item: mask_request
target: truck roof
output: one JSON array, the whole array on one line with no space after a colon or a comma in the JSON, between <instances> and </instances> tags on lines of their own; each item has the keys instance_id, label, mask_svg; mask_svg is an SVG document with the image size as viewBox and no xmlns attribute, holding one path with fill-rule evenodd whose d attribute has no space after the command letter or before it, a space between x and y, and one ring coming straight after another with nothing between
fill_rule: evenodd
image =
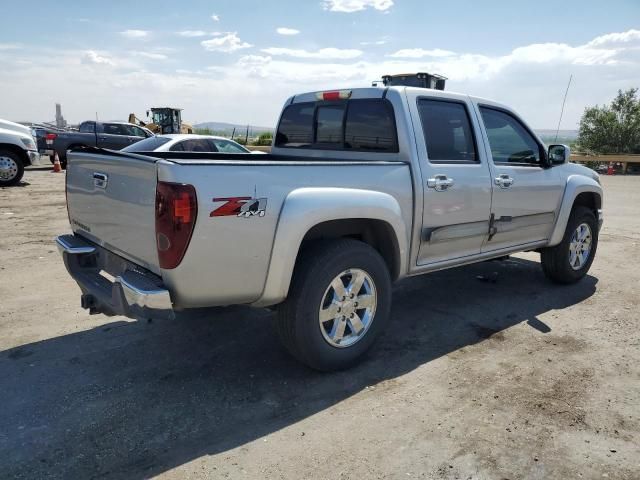
<instances>
[{"instance_id":1,"label":"truck roof","mask_svg":"<svg viewBox=\"0 0 640 480\"><path fill-rule=\"evenodd\" d=\"M326 89L319 91L307 92L295 95L288 100L286 104L318 101L318 94L325 92L340 92L351 91L350 99L375 98L382 98L388 94L388 91L396 91L400 93L409 92L423 92L431 96L456 99L466 99L470 98L474 100L498 106L504 106L493 100L457 92L415 87L399 86L391 86L389 87L367 87Z\"/></svg>"}]
</instances>

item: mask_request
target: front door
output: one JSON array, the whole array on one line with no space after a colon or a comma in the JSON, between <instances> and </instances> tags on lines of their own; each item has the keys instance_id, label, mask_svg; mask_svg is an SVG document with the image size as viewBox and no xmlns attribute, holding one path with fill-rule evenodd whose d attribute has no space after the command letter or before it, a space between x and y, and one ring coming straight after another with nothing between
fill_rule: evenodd
<instances>
[{"instance_id":1,"label":"front door","mask_svg":"<svg viewBox=\"0 0 640 480\"><path fill-rule=\"evenodd\" d=\"M488 105L478 105L478 110L484 125L485 145L491 159L490 163L493 185L491 232L482 248L483 252L518 246L545 240L550 237L564 190L564 181L555 168L548 168L545 164L545 147L536 138L525 124L512 113L501 108Z\"/></svg>"},{"instance_id":2,"label":"front door","mask_svg":"<svg viewBox=\"0 0 640 480\"><path fill-rule=\"evenodd\" d=\"M416 133L423 183L423 226L417 262L419 266L454 260L478 254L489 230L491 190L490 173L483 150L478 148L479 141L475 133L478 129L477 119L472 115L473 107L466 97L455 98L417 95L414 99L409 97L414 123L417 127Z\"/></svg>"}]
</instances>

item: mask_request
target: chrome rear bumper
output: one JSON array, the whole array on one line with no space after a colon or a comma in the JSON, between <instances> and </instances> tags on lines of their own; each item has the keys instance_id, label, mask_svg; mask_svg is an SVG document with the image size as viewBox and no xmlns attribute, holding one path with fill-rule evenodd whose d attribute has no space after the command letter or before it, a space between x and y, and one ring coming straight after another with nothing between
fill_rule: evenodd
<instances>
[{"instance_id":1,"label":"chrome rear bumper","mask_svg":"<svg viewBox=\"0 0 640 480\"><path fill-rule=\"evenodd\" d=\"M174 314L169 291L163 286L161 278L123 258L76 235L69 234L56 237L56 243L69 273L79 285L82 292L81 303L82 307L88 309L91 314L122 315L132 318L173 318Z\"/></svg>"}]
</instances>

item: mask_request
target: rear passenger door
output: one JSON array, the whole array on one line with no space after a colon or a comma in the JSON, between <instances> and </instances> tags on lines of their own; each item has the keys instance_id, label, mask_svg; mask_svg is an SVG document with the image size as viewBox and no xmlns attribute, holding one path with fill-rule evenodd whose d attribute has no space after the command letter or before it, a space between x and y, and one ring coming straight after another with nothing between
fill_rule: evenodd
<instances>
[{"instance_id":1,"label":"rear passenger door","mask_svg":"<svg viewBox=\"0 0 640 480\"><path fill-rule=\"evenodd\" d=\"M546 150L525 124L512 112L496 106L480 104L478 110L484 126L486 150L490 156L490 167L492 171L493 189L491 232L482 250L486 252L525 245L529 243L543 241L549 238L555 221L556 215L564 190L565 182L556 169L546 167Z\"/></svg>"},{"instance_id":2,"label":"rear passenger door","mask_svg":"<svg viewBox=\"0 0 640 480\"><path fill-rule=\"evenodd\" d=\"M473 113L473 106L467 97L427 96L416 93L407 93L414 125L422 175L423 193L423 225L417 264L422 265L435 264L439 262L457 261L480 253L482 245L488 235L491 201L491 184L489 168L483 150L478 148L480 141L477 137L478 128L477 119Z\"/></svg>"}]
</instances>

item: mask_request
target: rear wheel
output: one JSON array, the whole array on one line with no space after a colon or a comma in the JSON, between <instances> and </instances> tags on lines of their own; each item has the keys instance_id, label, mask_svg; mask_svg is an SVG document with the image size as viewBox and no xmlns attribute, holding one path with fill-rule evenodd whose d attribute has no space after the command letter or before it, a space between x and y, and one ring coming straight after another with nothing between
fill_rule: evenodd
<instances>
[{"instance_id":1,"label":"rear wheel","mask_svg":"<svg viewBox=\"0 0 640 480\"><path fill-rule=\"evenodd\" d=\"M319 242L302 252L294 273L287 300L279 306L276 318L276 328L282 342L289 352L299 360L312 368L322 371L340 370L355 364L371 346L388 321L391 302L391 283L389 271L383 259L377 251L365 243L351 239L341 239L333 241Z\"/></svg>"},{"instance_id":2,"label":"rear wheel","mask_svg":"<svg viewBox=\"0 0 640 480\"><path fill-rule=\"evenodd\" d=\"M0 150L0 186L9 186L17 184L22 179L24 172L24 167L23 162L19 155L11 151L4 150Z\"/></svg>"},{"instance_id":3,"label":"rear wheel","mask_svg":"<svg viewBox=\"0 0 640 480\"><path fill-rule=\"evenodd\" d=\"M595 215L592 210L582 206L576 206L571 213L562 242L556 246L543 249L541 253L541 260L543 271L548 278L557 283L568 284L576 282L586 275L593 261L596 252L598 241L598 225Z\"/></svg>"}]
</instances>

